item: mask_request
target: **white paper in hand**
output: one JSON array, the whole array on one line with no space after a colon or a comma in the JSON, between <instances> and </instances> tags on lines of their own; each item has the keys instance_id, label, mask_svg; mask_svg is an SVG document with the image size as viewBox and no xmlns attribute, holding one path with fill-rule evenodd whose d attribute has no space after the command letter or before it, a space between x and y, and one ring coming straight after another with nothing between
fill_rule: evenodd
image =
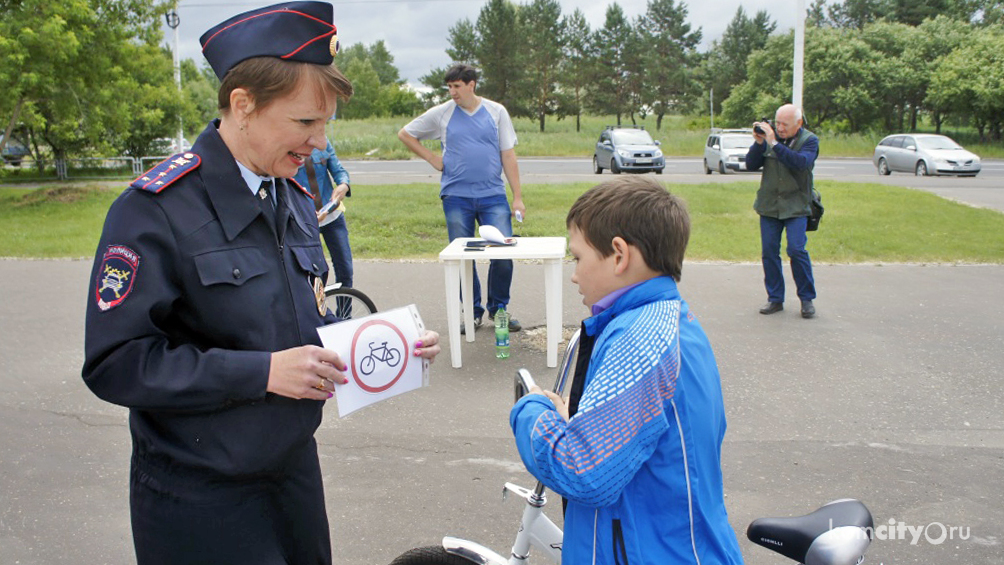
<instances>
[{"instance_id":1,"label":"white paper in hand","mask_svg":"<svg viewBox=\"0 0 1004 565\"><path fill-rule=\"evenodd\" d=\"M416 307L412 305L320 327L318 333L324 347L337 352L348 367L346 373L348 383L334 386L340 418L358 409L429 384L429 360L413 356L413 345L424 332L424 325Z\"/></svg>"}]
</instances>

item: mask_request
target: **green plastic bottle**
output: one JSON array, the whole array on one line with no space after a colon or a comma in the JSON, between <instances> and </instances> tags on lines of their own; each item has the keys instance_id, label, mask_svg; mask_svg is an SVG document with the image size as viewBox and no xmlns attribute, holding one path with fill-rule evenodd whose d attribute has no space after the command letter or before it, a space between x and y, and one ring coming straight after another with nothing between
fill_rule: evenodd
<instances>
[{"instance_id":1,"label":"green plastic bottle","mask_svg":"<svg viewBox=\"0 0 1004 565\"><path fill-rule=\"evenodd\" d=\"M496 353L496 358L501 359L508 359L510 354L509 325L509 317L504 308L499 308L496 312L494 317L495 325Z\"/></svg>"}]
</instances>

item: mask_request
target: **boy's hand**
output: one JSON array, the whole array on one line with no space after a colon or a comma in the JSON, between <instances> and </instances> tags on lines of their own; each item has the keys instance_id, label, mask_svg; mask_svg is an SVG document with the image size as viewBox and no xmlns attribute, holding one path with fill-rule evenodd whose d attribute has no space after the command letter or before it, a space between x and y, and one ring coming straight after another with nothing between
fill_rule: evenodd
<instances>
[{"instance_id":1,"label":"boy's hand","mask_svg":"<svg viewBox=\"0 0 1004 565\"><path fill-rule=\"evenodd\" d=\"M556 394L550 391L544 391L538 386L533 386L528 393L531 394L538 394L543 395L550 399L555 406L556 411L567 421L569 419L568 408L564 400Z\"/></svg>"}]
</instances>

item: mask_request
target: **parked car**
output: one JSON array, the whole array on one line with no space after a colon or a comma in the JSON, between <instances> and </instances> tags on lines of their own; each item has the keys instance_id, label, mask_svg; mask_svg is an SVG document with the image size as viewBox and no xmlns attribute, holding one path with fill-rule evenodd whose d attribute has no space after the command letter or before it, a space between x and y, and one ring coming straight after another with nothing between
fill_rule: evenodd
<instances>
[{"instance_id":1,"label":"parked car","mask_svg":"<svg viewBox=\"0 0 1004 565\"><path fill-rule=\"evenodd\" d=\"M896 134L885 137L876 147L873 156L873 161L880 175L889 175L892 171L911 172L918 176L943 175L975 176L981 171L981 162L978 156L966 150L949 137L943 135L927 134Z\"/></svg>"},{"instance_id":2,"label":"parked car","mask_svg":"<svg viewBox=\"0 0 1004 565\"><path fill-rule=\"evenodd\" d=\"M745 157L750 147L754 142L752 130L748 129L715 129L711 130L705 145L704 152L703 166L706 174L711 174L713 170L717 170L720 174L726 174L727 170L740 171L745 171Z\"/></svg>"},{"instance_id":3,"label":"parked car","mask_svg":"<svg viewBox=\"0 0 1004 565\"><path fill-rule=\"evenodd\" d=\"M660 142L652 139L648 132L644 130L644 126L607 126L600 136L596 146L593 158L593 166L595 174L601 174L604 169L609 169L614 175L623 172L644 172L653 171L657 174L662 174L665 164L665 160L662 152L659 147Z\"/></svg>"},{"instance_id":4,"label":"parked car","mask_svg":"<svg viewBox=\"0 0 1004 565\"><path fill-rule=\"evenodd\" d=\"M23 159L30 156L30 152L27 147L12 138L4 146L2 152L2 158L4 162L10 164L15 167L20 167ZM0 141L3 141L3 135L0 135Z\"/></svg>"}]
</instances>

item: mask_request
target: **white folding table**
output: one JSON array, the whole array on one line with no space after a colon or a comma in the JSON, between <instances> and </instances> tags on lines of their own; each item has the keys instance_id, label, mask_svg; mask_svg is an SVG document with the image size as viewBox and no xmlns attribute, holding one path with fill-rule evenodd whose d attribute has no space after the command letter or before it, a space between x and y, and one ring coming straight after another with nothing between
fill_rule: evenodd
<instances>
[{"instance_id":1,"label":"white folding table","mask_svg":"<svg viewBox=\"0 0 1004 565\"><path fill-rule=\"evenodd\" d=\"M547 354L547 366L557 367L557 352L562 330L562 264L566 250L566 241L564 237L519 237L515 246L486 247L481 251L465 251L466 242L479 238L457 238L439 253L439 260L444 264L448 330L452 365L455 369L461 367L461 346L460 333L461 311L460 295L462 289L463 303L463 319L466 329L466 341L475 342L473 302L473 264L477 259L542 260L544 265Z\"/></svg>"}]
</instances>

